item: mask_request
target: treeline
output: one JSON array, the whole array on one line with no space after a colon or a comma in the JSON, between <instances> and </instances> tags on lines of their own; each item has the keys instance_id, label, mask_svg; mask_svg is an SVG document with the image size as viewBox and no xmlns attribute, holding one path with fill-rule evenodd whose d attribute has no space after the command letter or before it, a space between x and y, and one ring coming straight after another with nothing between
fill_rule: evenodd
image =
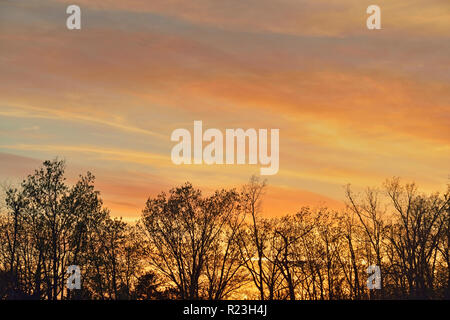
<instances>
[{"instance_id":1,"label":"treeline","mask_svg":"<svg viewBox=\"0 0 450 320\"><path fill-rule=\"evenodd\" d=\"M368 188L364 194L354 194L349 185L346 189L347 209L339 211L303 207L297 213L278 218L265 218L260 215L265 182L253 177L242 189L220 190L207 197L189 183L148 199L139 221L132 225L110 216L109 210L104 208L99 192L94 189L94 176L90 173L80 176L76 184L69 186L64 177L65 163L55 160L46 162L16 188L5 187L0 216L0 299L215 299L242 298L265 299L403 299L412 298L435 299L449 299L450 273L449 263L450 221L450 188L443 194L426 195L418 192L414 184L402 185L398 179L387 180L382 190ZM67 267L77 265L81 270L81 290L67 289ZM367 289L368 266L380 266L381 289Z\"/></svg>"}]
</instances>

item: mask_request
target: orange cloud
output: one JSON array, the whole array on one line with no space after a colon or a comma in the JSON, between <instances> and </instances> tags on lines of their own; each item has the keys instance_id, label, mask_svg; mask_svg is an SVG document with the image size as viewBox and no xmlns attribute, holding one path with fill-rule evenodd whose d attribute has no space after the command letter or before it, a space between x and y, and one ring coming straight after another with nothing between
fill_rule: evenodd
<instances>
[{"instance_id":1,"label":"orange cloud","mask_svg":"<svg viewBox=\"0 0 450 320\"><path fill-rule=\"evenodd\" d=\"M176 185L188 180L204 188L241 185L258 169L253 166L174 166L170 160L170 132L179 127L190 129L194 120L201 120L209 128L280 128L280 172L270 179L270 185L305 200L288 205L289 200L276 193L274 211L283 201L289 209L300 203L317 203L318 199L304 190L332 199L341 199L343 184L350 182L360 185L377 184L388 176L397 175L416 180L431 191L446 183L450 156L449 80L448 1L381 1L383 31L372 33L364 29L366 1L210 1L202 0L188 3L177 1L81 1L84 20L81 32L68 32L64 26L64 6L68 1L5 2L0 4L2 12L9 12L0 31L2 49L0 81L1 150L25 157L42 159L64 156L81 168L89 168L105 174L105 181L99 180L108 203L119 212L132 216L145 199L143 190L157 191L157 185ZM149 190L144 180L124 178L128 172L150 178ZM112 176L122 182L114 183Z\"/></svg>"}]
</instances>

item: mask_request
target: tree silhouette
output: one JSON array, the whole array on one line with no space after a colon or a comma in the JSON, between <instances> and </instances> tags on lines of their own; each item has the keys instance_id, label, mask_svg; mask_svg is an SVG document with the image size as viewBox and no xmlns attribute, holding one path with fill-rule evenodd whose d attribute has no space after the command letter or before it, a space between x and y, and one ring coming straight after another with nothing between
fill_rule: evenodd
<instances>
[{"instance_id":1,"label":"tree silhouette","mask_svg":"<svg viewBox=\"0 0 450 320\"><path fill-rule=\"evenodd\" d=\"M254 177L240 189L218 190L207 196L188 183L148 199L138 223L127 223L115 217L104 207L100 194L94 187L95 177L87 171L72 186L65 181L65 161L55 160L45 162L18 186L4 187L0 208L0 299L206 299L215 300L244 297L262 299L402 299L406 298L449 299L450 186L444 193L422 194L415 184L402 184L398 178L387 180L382 189L368 188L361 195L346 187L347 207L342 210L302 207L297 213L275 218L263 217L261 211L266 182ZM366 285L367 269L372 264L381 268L382 290L369 290ZM68 290L66 283L68 279L67 268L73 264L81 268L81 290Z\"/></svg>"}]
</instances>

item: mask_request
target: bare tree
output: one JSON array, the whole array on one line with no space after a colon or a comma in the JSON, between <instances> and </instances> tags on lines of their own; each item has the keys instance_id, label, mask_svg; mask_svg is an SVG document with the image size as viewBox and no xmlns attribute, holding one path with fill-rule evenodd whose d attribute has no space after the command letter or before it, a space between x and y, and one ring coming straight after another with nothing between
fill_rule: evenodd
<instances>
[{"instance_id":1,"label":"bare tree","mask_svg":"<svg viewBox=\"0 0 450 320\"><path fill-rule=\"evenodd\" d=\"M237 194L233 191L218 191L210 197L202 198L200 190L195 189L188 183L183 186L171 190L169 196L163 193L154 199L149 199L143 212L142 223L150 244L150 250L149 257L153 266L160 272L174 283L182 299L199 299L201 291L206 291L211 299L222 297L230 292L231 281L240 266L236 261L235 257L237 229L241 223L233 216L236 212L236 200ZM224 245L218 243L227 229L231 232ZM201 282L204 275L208 282L207 288L201 288ZM215 250L226 250L219 255ZM208 263L208 258L212 258L211 263Z\"/></svg>"},{"instance_id":2,"label":"bare tree","mask_svg":"<svg viewBox=\"0 0 450 320\"><path fill-rule=\"evenodd\" d=\"M371 250L368 251L367 260L367 264L370 265L374 263L380 267L381 275L381 297L383 294L383 281L384 277L383 270L383 262L382 264L383 254L382 249L385 236L385 228L383 218L382 218L385 212L381 207L381 202L378 190L373 188L367 188L363 199L359 200L350 189L350 185L347 185L346 191L347 205L348 210L356 215L360 223L360 225L368 241ZM374 256L372 260L372 252Z\"/></svg>"},{"instance_id":3,"label":"bare tree","mask_svg":"<svg viewBox=\"0 0 450 320\"><path fill-rule=\"evenodd\" d=\"M443 236L448 237L445 233L447 223L446 218L448 214L448 205L449 203L448 194L441 198L439 194L433 194L429 196L423 195L418 195L416 184L407 184L403 187L397 177L385 183L387 191L398 219L391 227L389 236L390 244L397 259L403 276L406 277L409 294L414 297L425 298L429 296L434 289L436 272L436 264L439 258L438 253L439 243Z\"/></svg>"},{"instance_id":4,"label":"bare tree","mask_svg":"<svg viewBox=\"0 0 450 320\"><path fill-rule=\"evenodd\" d=\"M243 189L242 194L242 198L244 209L250 220L250 226L242 236L240 240L240 248L243 261L250 274L254 284L259 292L259 296L261 300L265 300L265 291L264 284L266 277L263 265L265 258L264 252L267 235L264 231L264 221L259 218L262 198L266 185L265 181L260 181L257 177L253 176L248 184Z\"/></svg>"}]
</instances>

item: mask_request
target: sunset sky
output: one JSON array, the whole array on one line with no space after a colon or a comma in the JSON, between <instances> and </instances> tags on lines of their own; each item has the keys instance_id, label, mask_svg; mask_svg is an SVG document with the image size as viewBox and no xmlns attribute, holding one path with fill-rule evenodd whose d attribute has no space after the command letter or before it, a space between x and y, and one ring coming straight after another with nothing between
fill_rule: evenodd
<instances>
[{"instance_id":1,"label":"sunset sky","mask_svg":"<svg viewBox=\"0 0 450 320\"><path fill-rule=\"evenodd\" d=\"M450 179L450 1L446 0L331 0L140 0L38 0L0 0L0 182L17 183L38 167L44 159L66 158L70 180L89 169L97 178L96 186L113 215L130 220L138 217L148 197L188 181L206 191L243 185L254 174L259 174L259 165L173 165L169 154L176 143L170 141L171 132L179 127L193 131L193 120L202 120L204 128L280 129L280 168L278 174L266 177L269 186L265 199L265 214L270 215L293 213L303 205L340 207L343 199L343 186L349 182L359 190L366 186L380 186L385 179L394 176L416 181L424 192L442 191ZM77 3L81 9L82 30L67 30L66 6ZM382 30L368 30L366 8L372 4L380 5Z\"/></svg>"}]
</instances>

